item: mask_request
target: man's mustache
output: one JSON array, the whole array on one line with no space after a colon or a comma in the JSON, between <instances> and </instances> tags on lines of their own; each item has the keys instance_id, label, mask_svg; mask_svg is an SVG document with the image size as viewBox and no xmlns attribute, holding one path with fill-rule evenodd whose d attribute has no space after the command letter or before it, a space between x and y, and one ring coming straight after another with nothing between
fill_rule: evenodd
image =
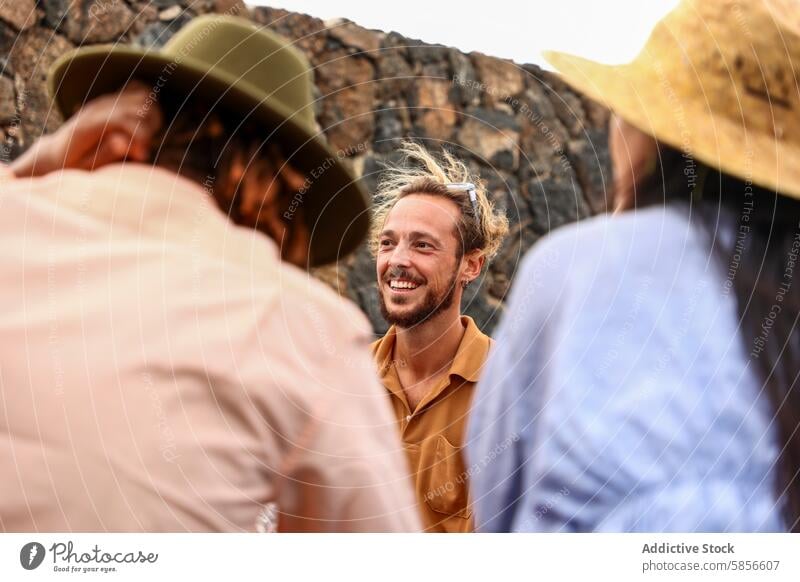
<instances>
[{"instance_id":1,"label":"man's mustache","mask_svg":"<svg viewBox=\"0 0 800 582\"><path fill-rule=\"evenodd\" d=\"M409 281L419 285L424 284L425 280L415 276L408 270L401 268L389 268L383 278L383 282L387 283L392 279L401 279Z\"/></svg>"}]
</instances>

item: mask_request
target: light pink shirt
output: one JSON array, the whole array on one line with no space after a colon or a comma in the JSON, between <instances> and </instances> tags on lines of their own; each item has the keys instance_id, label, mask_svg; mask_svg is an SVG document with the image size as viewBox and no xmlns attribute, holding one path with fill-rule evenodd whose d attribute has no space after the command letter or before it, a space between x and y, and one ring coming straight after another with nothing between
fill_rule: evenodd
<instances>
[{"instance_id":1,"label":"light pink shirt","mask_svg":"<svg viewBox=\"0 0 800 582\"><path fill-rule=\"evenodd\" d=\"M149 165L112 165L94 172L64 171L33 179L0 180L0 531L254 531L264 504L277 503L282 531L415 531L420 527L410 482L388 402L379 384L368 349L369 325L358 309L303 271L281 262L277 247L267 236L231 224L200 185Z\"/></svg>"}]
</instances>

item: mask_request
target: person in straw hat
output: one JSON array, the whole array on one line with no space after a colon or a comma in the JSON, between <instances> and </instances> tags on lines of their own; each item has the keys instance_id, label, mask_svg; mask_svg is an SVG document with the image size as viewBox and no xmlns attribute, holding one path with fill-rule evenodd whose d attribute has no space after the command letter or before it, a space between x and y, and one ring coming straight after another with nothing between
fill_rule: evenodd
<instances>
[{"instance_id":1,"label":"person in straw hat","mask_svg":"<svg viewBox=\"0 0 800 582\"><path fill-rule=\"evenodd\" d=\"M4 410L0 439L6 483L0 505L3 530L18 531L417 531L420 527L399 441L390 427L394 420L367 350L370 331L365 316L305 272L304 267L331 263L355 249L368 231L366 195L318 134L313 119L310 68L305 59L282 39L245 20L211 15L193 20L158 51L117 45L79 49L61 58L50 72L49 87L56 107L71 120L6 169L3 184L3 245L0 338L4 359L2 383Z\"/></svg>"},{"instance_id":2,"label":"person in straw hat","mask_svg":"<svg viewBox=\"0 0 800 582\"><path fill-rule=\"evenodd\" d=\"M468 459L487 466L471 478L477 526L484 531L800 531L800 398L798 380L800 365L800 262L800 100L796 72L800 66L800 32L796 17L800 4L786 0L685 0L658 24L638 57L628 65L608 66L558 52L546 55L567 83L611 109L610 148L614 178L614 213L556 231L538 244L524 260L484 378L479 385L469 429Z\"/></svg>"}]
</instances>

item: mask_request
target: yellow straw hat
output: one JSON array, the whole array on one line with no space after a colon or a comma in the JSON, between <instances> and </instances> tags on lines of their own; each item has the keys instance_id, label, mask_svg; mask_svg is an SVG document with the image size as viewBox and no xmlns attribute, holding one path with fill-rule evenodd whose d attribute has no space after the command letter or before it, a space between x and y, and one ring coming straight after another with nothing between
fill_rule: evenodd
<instances>
[{"instance_id":1,"label":"yellow straw hat","mask_svg":"<svg viewBox=\"0 0 800 582\"><path fill-rule=\"evenodd\" d=\"M623 119L659 140L715 168L794 198L800 198L800 45L800 0L684 0L656 26L640 54L629 64L614 66L604 65L564 53L546 52L545 57L571 86L606 106Z\"/></svg>"}]
</instances>

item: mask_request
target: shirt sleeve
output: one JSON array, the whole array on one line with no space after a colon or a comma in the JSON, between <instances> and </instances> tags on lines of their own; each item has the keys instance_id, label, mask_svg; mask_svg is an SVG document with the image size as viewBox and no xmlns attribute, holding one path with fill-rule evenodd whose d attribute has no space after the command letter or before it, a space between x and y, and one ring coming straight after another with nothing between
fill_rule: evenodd
<instances>
[{"instance_id":1,"label":"shirt sleeve","mask_svg":"<svg viewBox=\"0 0 800 582\"><path fill-rule=\"evenodd\" d=\"M505 315L495 335L496 341L477 389L469 422L467 453L470 469L470 484L477 530L487 532L510 532L523 511L522 507L528 485L530 447L533 442L534 424L541 407L541 388L548 383L546 363L551 353L552 329L557 328L559 302L554 300L560 285L554 276L558 258L548 248L537 248L526 257L516 278Z\"/></svg>"},{"instance_id":2,"label":"shirt sleeve","mask_svg":"<svg viewBox=\"0 0 800 582\"><path fill-rule=\"evenodd\" d=\"M311 428L299 445L295 457L286 470L287 481L282 501L281 530L287 531L350 532L421 532L421 524L409 473L385 392L378 383L370 359L353 349L353 361L359 362L358 368L342 369L325 383L334 394L318 408ZM358 395L353 394L353 386L359 386Z\"/></svg>"},{"instance_id":3,"label":"shirt sleeve","mask_svg":"<svg viewBox=\"0 0 800 582\"><path fill-rule=\"evenodd\" d=\"M421 532L421 523L406 459L385 389L379 383L375 366L369 352L367 319L350 304L347 310L303 307L296 317L310 316L304 327L310 340L302 369L297 369L294 376L308 397L310 411L303 430L295 439L288 459L282 470L283 480L279 502L281 531L331 532ZM304 350L298 343L293 349Z\"/></svg>"},{"instance_id":4,"label":"shirt sleeve","mask_svg":"<svg viewBox=\"0 0 800 582\"><path fill-rule=\"evenodd\" d=\"M317 427L288 469L287 476L289 483L282 501L281 530L286 531L351 532L420 532L421 528L419 513L412 491L412 484L394 424L385 405L386 396L374 380L364 375L359 381L365 386L375 386L374 396L357 401L340 398L321 413Z\"/></svg>"}]
</instances>

